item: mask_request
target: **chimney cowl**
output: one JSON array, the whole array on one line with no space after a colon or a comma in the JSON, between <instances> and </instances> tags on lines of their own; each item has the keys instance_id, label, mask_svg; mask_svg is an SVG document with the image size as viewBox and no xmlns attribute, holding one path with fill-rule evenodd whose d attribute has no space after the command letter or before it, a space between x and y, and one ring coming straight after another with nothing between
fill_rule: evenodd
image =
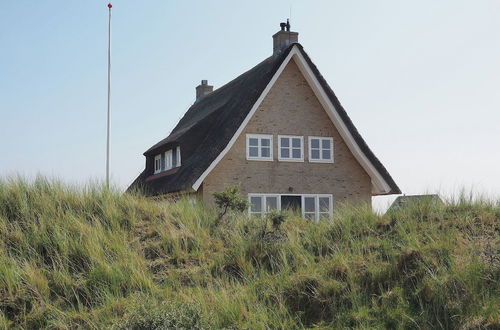
<instances>
[{"instance_id":1,"label":"chimney cowl","mask_svg":"<svg viewBox=\"0 0 500 330\"><path fill-rule=\"evenodd\" d=\"M208 84L208 80L201 80L201 84L196 87L196 101L200 100L202 98L213 91L213 86L209 85Z\"/></svg>"}]
</instances>

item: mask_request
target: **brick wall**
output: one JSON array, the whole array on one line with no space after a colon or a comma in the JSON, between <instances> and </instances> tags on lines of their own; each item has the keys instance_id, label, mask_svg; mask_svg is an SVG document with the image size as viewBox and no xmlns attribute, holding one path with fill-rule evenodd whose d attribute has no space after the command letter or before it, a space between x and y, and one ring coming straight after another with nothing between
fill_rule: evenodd
<instances>
[{"instance_id":1,"label":"brick wall","mask_svg":"<svg viewBox=\"0 0 500 330\"><path fill-rule=\"evenodd\" d=\"M226 185L240 184L244 195L254 193L333 194L334 204L345 202L371 202L371 180L349 150L293 60L287 66L231 149L205 179L201 188L204 202L212 203L212 192L222 191ZM258 161L246 160L246 134L273 134L273 161ZM278 161L278 135L297 135L304 136L304 162L288 162ZM308 136L322 136L333 137L334 153L334 163L308 163Z\"/></svg>"}]
</instances>

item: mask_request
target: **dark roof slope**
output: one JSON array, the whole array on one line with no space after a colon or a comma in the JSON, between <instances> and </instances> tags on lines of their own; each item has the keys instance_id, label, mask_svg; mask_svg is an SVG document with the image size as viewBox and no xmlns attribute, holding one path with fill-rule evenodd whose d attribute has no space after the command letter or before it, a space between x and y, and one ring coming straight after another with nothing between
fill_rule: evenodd
<instances>
[{"instance_id":1,"label":"dark roof slope","mask_svg":"<svg viewBox=\"0 0 500 330\"><path fill-rule=\"evenodd\" d=\"M144 153L147 158L177 145L182 145L182 165L175 174L149 176L147 167L132 184L129 189L139 188L149 195L158 195L173 192L191 190L192 186L228 144L275 73L294 45L298 47L326 92L359 146L391 187L391 193L400 193L399 189L390 175L366 144L355 127L333 92L303 49L300 44L293 44L277 56L271 56L240 76L194 103L189 109L168 137L154 145Z\"/></svg>"}]
</instances>

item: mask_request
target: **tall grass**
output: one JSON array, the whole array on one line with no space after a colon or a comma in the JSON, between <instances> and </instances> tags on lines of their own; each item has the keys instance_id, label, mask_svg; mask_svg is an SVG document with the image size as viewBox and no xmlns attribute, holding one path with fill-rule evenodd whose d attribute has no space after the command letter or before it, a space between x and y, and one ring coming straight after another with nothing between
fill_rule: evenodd
<instances>
[{"instance_id":1,"label":"tall grass","mask_svg":"<svg viewBox=\"0 0 500 330\"><path fill-rule=\"evenodd\" d=\"M453 329L500 328L500 204L495 201L482 201L466 195L442 205L420 203L383 215L376 215L367 206L338 208L333 220L312 223L293 216L277 230L264 220L233 214L224 222L217 224L217 212L186 200L175 203L144 198L137 194L124 194L95 185L78 188L41 178L31 181L18 178L0 181L0 328L137 328L277 328L288 329L314 327L353 328L434 328Z\"/></svg>"}]
</instances>

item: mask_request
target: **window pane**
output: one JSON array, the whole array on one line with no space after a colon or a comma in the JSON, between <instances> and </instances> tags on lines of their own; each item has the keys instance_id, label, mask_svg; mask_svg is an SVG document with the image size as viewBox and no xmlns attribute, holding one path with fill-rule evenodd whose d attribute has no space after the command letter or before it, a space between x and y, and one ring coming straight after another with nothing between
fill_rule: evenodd
<instances>
[{"instance_id":1,"label":"window pane","mask_svg":"<svg viewBox=\"0 0 500 330\"><path fill-rule=\"evenodd\" d=\"M319 139L311 139L311 148L319 148Z\"/></svg>"},{"instance_id":2,"label":"window pane","mask_svg":"<svg viewBox=\"0 0 500 330\"><path fill-rule=\"evenodd\" d=\"M261 146L270 146L270 139L264 138L262 139L261 140Z\"/></svg>"},{"instance_id":3,"label":"window pane","mask_svg":"<svg viewBox=\"0 0 500 330\"><path fill-rule=\"evenodd\" d=\"M319 150L311 150L311 159L319 159L320 157L319 158L320 153Z\"/></svg>"},{"instance_id":4,"label":"window pane","mask_svg":"<svg viewBox=\"0 0 500 330\"><path fill-rule=\"evenodd\" d=\"M331 158L331 154L330 150L323 150L322 153L322 158L326 160L330 160Z\"/></svg>"},{"instance_id":5,"label":"window pane","mask_svg":"<svg viewBox=\"0 0 500 330\"><path fill-rule=\"evenodd\" d=\"M325 139L323 140L322 141L322 148L325 149L330 149L330 141L329 139Z\"/></svg>"},{"instance_id":6,"label":"window pane","mask_svg":"<svg viewBox=\"0 0 500 330\"><path fill-rule=\"evenodd\" d=\"M290 156L289 149L283 148L281 148L281 158L289 158Z\"/></svg>"},{"instance_id":7,"label":"window pane","mask_svg":"<svg viewBox=\"0 0 500 330\"><path fill-rule=\"evenodd\" d=\"M330 219L330 214L326 213L320 213L320 220L326 220Z\"/></svg>"},{"instance_id":8,"label":"window pane","mask_svg":"<svg viewBox=\"0 0 500 330\"><path fill-rule=\"evenodd\" d=\"M293 138L292 141L292 147L299 148L301 147L301 139L297 138Z\"/></svg>"},{"instance_id":9,"label":"window pane","mask_svg":"<svg viewBox=\"0 0 500 330\"><path fill-rule=\"evenodd\" d=\"M320 212L329 212L330 205L328 197L319 197L319 202Z\"/></svg>"},{"instance_id":10,"label":"window pane","mask_svg":"<svg viewBox=\"0 0 500 330\"><path fill-rule=\"evenodd\" d=\"M292 152L292 157L298 159L302 158L301 157L301 150L299 149L293 149Z\"/></svg>"},{"instance_id":11,"label":"window pane","mask_svg":"<svg viewBox=\"0 0 500 330\"><path fill-rule=\"evenodd\" d=\"M277 197L266 197L266 211L268 211L277 209Z\"/></svg>"},{"instance_id":12,"label":"window pane","mask_svg":"<svg viewBox=\"0 0 500 330\"><path fill-rule=\"evenodd\" d=\"M256 138L249 138L249 145L252 146L258 146L258 139Z\"/></svg>"},{"instance_id":13,"label":"window pane","mask_svg":"<svg viewBox=\"0 0 500 330\"><path fill-rule=\"evenodd\" d=\"M178 156L177 151L173 152L172 153L172 167L177 167L178 165L177 156L177 154Z\"/></svg>"},{"instance_id":14,"label":"window pane","mask_svg":"<svg viewBox=\"0 0 500 330\"><path fill-rule=\"evenodd\" d=\"M258 157L258 148L256 147L249 147L249 156L252 157Z\"/></svg>"},{"instance_id":15,"label":"window pane","mask_svg":"<svg viewBox=\"0 0 500 330\"><path fill-rule=\"evenodd\" d=\"M307 220L311 220L314 221L315 219L315 213L307 213L306 212L305 217Z\"/></svg>"},{"instance_id":16,"label":"window pane","mask_svg":"<svg viewBox=\"0 0 500 330\"><path fill-rule=\"evenodd\" d=\"M262 208L262 198L259 196L255 196L257 197L251 197L250 202L251 200L251 212L257 212L255 213L261 212Z\"/></svg>"},{"instance_id":17,"label":"window pane","mask_svg":"<svg viewBox=\"0 0 500 330\"><path fill-rule=\"evenodd\" d=\"M270 157L270 148L268 147L263 147L261 150L261 157L266 157L266 158Z\"/></svg>"},{"instance_id":18,"label":"window pane","mask_svg":"<svg viewBox=\"0 0 500 330\"><path fill-rule=\"evenodd\" d=\"M284 147L289 147L289 139L287 138L281 138L281 146Z\"/></svg>"},{"instance_id":19,"label":"window pane","mask_svg":"<svg viewBox=\"0 0 500 330\"><path fill-rule=\"evenodd\" d=\"M305 197L304 200L305 208L305 212L314 212L315 210L315 198L313 197Z\"/></svg>"}]
</instances>

